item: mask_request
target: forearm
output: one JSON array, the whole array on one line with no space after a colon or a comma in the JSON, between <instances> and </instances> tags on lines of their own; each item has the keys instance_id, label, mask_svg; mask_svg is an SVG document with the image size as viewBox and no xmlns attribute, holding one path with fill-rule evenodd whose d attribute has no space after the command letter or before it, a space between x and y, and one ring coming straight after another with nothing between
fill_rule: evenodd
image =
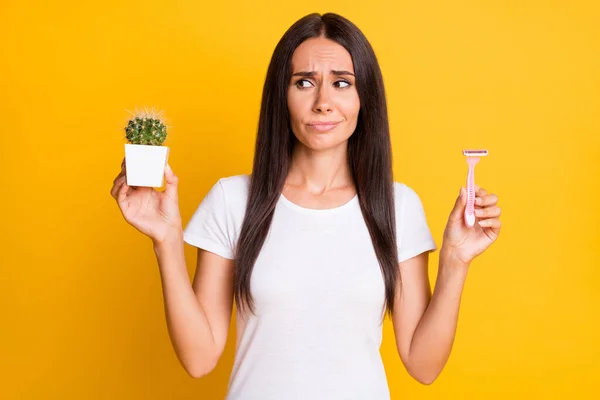
<instances>
[{"instance_id":1,"label":"forearm","mask_svg":"<svg viewBox=\"0 0 600 400\"><path fill-rule=\"evenodd\" d=\"M180 361L188 373L194 377L200 377L211 371L216 363L216 348L208 320L194 292L189 279L184 253L183 234L179 233L164 243L154 243L154 250L158 261L163 291L165 315L169 334L172 344Z\"/></svg>"},{"instance_id":2,"label":"forearm","mask_svg":"<svg viewBox=\"0 0 600 400\"><path fill-rule=\"evenodd\" d=\"M442 248L440 252L440 259L437 278L431 300L413 335L408 360L408 364L411 374L420 381L427 384L432 383L442 371L450 355L455 336L462 293L467 274L468 266L453 260L446 249Z\"/></svg>"}]
</instances>

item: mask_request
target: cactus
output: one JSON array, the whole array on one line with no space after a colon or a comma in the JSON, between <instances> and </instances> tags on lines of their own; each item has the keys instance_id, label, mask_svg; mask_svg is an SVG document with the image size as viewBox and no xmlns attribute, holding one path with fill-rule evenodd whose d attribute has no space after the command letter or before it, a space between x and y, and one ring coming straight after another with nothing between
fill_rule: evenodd
<instances>
[{"instance_id":1,"label":"cactus","mask_svg":"<svg viewBox=\"0 0 600 400\"><path fill-rule=\"evenodd\" d=\"M132 114L133 118L129 120L125 128L126 136L125 136L129 143L141 145L150 145L161 146L167 138L167 127L160 115L163 111L156 113L153 108L151 111L144 108L144 110L137 110Z\"/></svg>"}]
</instances>

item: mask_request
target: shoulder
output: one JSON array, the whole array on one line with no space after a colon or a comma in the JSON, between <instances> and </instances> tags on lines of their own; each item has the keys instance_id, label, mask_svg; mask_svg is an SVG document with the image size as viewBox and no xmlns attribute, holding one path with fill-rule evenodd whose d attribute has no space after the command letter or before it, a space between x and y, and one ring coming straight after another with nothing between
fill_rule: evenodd
<instances>
[{"instance_id":1,"label":"shoulder","mask_svg":"<svg viewBox=\"0 0 600 400\"><path fill-rule=\"evenodd\" d=\"M221 185L224 192L227 200L237 200L239 199L246 200L247 196L249 192L250 180L250 174L239 174L230 176L222 177L217 182Z\"/></svg>"},{"instance_id":2,"label":"shoulder","mask_svg":"<svg viewBox=\"0 0 600 400\"><path fill-rule=\"evenodd\" d=\"M398 235L399 262L404 261L422 252L437 249L436 245L428 225L427 218L421 199L416 190L404 183L398 182L394 182L395 192L396 224Z\"/></svg>"},{"instance_id":3,"label":"shoulder","mask_svg":"<svg viewBox=\"0 0 600 400\"><path fill-rule=\"evenodd\" d=\"M235 223L237 224L241 223L245 214L250 186L250 174L239 174L237 175L227 176L221 177L215 185L218 186L222 193L222 205Z\"/></svg>"},{"instance_id":4,"label":"shoulder","mask_svg":"<svg viewBox=\"0 0 600 400\"><path fill-rule=\"evenodd\" d=\"M399 207L403 207L407 204L414 204L415 202L420 203L420 198L416 191L410 186L402 182L394 181L394 187L395 205Z\"/></svg>"},{"instance_id":5,"label":"shoulder","mask_svg":"<svg viewBox=\"0 0 600 400\"><path fill-rule=\"evenodd\" d=\"M245 208L247 196L249 189L249 184L250 180L248 175L240 174L241 175L226 176L219 178L213 182L211 187L201 200L198 208L198 212L209 211L213 213L228 213L232 211L236 214L239 214L239 210Z\"/></svg>"},{"instance_id":6,"label":"shoulder","mask_svg":"<svg viewBox=\"0 0 600 400\"><path fill-rule=\"evenodd\" d=\"M402 196L404 192L405 189L409 187L405 184L405 183L397 181L394 181L394 186L395 196Z\"/></svg>"},{"instance_id":7,"label":"shoulder","mask_svg":"<svg viewBox=\"0 0 600 400\"><path fill-rule=\"evenodd\" d=\"M395 202L394 200L396 218L398 223L411 224L417 220L424 218L425 214L423 203L419 194L410 186L401 182L394 182L394 189Z\"/></svg>"}]
</instances>

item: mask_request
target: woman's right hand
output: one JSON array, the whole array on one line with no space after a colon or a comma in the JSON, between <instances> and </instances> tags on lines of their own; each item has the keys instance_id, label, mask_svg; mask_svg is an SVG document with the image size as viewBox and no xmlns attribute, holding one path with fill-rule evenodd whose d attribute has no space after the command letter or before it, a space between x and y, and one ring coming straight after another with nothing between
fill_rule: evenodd
<instances>
[{"instance_id":1,"label":"woman's right hand","mask_svg":"<svg viewBox=\"0 0 600 400\"><path fill-rule=\"evenodd\" d=\"M110 194L115 198L125 220L141 232L151 238L154 243L162 242L174 234L181 233L182 225L178 202L178 179L167 163L165 170L166 189L162 192L150 187L142 187L128 186L126 182L126 163L124 158L121 165L121 171L114 181Z\"/></svg>"}]
</instances>

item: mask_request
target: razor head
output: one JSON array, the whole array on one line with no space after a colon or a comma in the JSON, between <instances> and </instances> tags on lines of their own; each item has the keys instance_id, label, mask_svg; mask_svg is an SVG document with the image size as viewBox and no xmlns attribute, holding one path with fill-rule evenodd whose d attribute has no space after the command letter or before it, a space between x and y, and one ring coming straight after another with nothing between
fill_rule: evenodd
<instances>
[{"instance_id":1,"label":"razor head","mask_svg":"<svg viewBox=\"0 0 600 400\"><path fill-rule=\"evenodd\" d=\"M464 150L462 151L464 156L477 157L482 156L486 156L488 155L488 151L486 150L476 150L472 149L470 150Z\"/></svg>"}]
</instances>

